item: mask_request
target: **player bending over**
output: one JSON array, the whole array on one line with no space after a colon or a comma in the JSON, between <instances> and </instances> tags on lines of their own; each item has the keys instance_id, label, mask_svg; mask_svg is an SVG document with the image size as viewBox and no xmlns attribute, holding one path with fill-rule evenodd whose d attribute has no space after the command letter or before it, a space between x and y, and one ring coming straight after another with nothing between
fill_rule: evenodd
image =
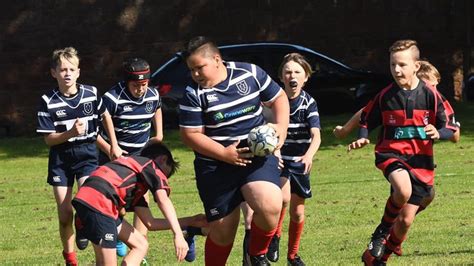
<instances>
[{"instance_id":1,"label":"player bending over","mask_svg":"<svg viewBox=\"0 0 474 266\"><path fill-rule=\"evenodd\" d=\"M176 170L178 165L174 160L171 153L166 146L160 143L153 143L143 149L139 156L122 157L114 161L105 164L94 171L79 190L72 203L77 212L75 224L78 234L90 240L93 244L97 265L117 265L116 244L118 238L130 247L130 252L123 258L122 265L138 265L147 253L148 247L147 239L124 219L125 210L133 210L150 231L171 229L174 235L174 243L176 256L178 261L183 260L188 250L188 246L184 238L172 203L168 196L170 191L167 180ZM166 219L155 219L152 214L143 196L149 189ZM192 225L200 227L206 225L205 218L199 215L182 219L183 226Z\"/></svg>"}]
</instances>

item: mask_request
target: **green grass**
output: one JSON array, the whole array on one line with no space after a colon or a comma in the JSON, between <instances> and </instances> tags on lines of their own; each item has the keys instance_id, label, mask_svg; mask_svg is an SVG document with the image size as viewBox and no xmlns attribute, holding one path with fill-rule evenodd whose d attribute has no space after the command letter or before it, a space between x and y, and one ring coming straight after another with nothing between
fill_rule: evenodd
<instances>
[{"instance_id":1,"label":"green grass","mask_svg":"<svg viewBox=\"0 0 474 266\"><path fill-rule=\"evenodd\" d=\"M331 130L337 124L343 123L351 114L322 117L322 146L315 158L312 175L313 198L307 201L305 229L299 253L308 265L360 265L359 258L382 214L390 186L374 165L373 145L347 154L345 147L349 140L339 141L332 137ZM14 138L0 140L0 265L63 265L54 200L51 188L46 183L47 160L48 150L41 138ZM442 142L435 146L437 168L435 200L427 210L418 216L403 247L404 256L391 258L392 265L425 265L472 264L474 260L474 157L474 121L472 117L474 106L465 104L454 107L463 126L461 142L456 144ZM166 141L182 164L178 174L170 180L172 191L171 197L180 216L191 215L203 210L194 182L193 165L193 155L180 141L176 132L170 131L165 134ZM148 258L152 265L175 265L170 231L149 233L150 247ZM240 265L243 230L241 225L229 260L228 265ZM78 253L80 265L92 264L95 259L91 247ZM197 238L198 257L194 265L203 265L203 254L204 238ZM287 218L281 245L284 259L287 245ZM154 205L152 210L156 216L162 216ZM285 260L281 260L275 265L285 265Z\"/></svg>"}]
</instances>

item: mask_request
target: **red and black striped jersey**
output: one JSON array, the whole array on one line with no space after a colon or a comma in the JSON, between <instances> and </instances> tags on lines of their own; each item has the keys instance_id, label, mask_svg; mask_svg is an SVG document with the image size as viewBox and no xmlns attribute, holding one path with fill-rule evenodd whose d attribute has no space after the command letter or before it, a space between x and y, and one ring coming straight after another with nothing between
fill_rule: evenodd
<instances>
[{"instance_id":1,"label":"red and black striped jersey","mask_svg":"<svg viewBox=\"0 0 474 266\"><path fill-rule=\"evenodd\" d=\"M157 165L149 158L138 156L132 156L128 157L122 157L114 161L108 163L98 168L88 177L75 196L74 201L78 201L103 214L117 219L120 207L131 211L136 206L149 207L143 196L149 189L154 195L157 190L161 189L165 189L169 195L170 189L167 178Z\"/></svg>"},{"instance_id":2,"label":"red and black striped jersey","mask_svg":"<svg viewBox=\"0 0 474 266\"><path fill-rule=\"evenodd\" d=\"M434 125L438 130L444 128L456 131L453 109L443 96L432 86L425 84L421 79L418 85L414 90L403 90L394 83L385 88L373 99L367 105L362 112L360 124L361 128L359 136L367 138L368 132L380 126L381 128L375 148L376 162L377 167L384 171L389 164L398 161L404 164L417 179L432 186L434 177L433 146L433 141L425 132L424 127L429 124Z\"/></svg>"}]
</instances>

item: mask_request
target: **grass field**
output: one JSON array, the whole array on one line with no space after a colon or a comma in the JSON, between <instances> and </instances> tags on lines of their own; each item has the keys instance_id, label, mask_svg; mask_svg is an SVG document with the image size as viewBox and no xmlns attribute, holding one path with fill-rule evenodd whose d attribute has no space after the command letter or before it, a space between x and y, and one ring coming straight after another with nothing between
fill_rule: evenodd
<instances>
[{"instance_id":1,"label":"grass field","mask_svg":"<svg viewBox=\"0 0 474 266\"><path fill-rule=\"evenodd\" d=\"M345 147L349 140L339 141L332 137L331 130L337 124L343 123L351 114L322 118L322 146L315 158L312 175L313 198L307 201L305 229L299 253L308 265L360 265L360 255L365 248L371 234L381 217L389 189L388 183L374 165L373 145L347 154ZM391 258L392 265L448 265L474 264L474 118L474 107L473 103L455 106L458 120L462 123L462 142L455 144L444 142L435 145L437 173L435 180L436 197L431 206L418 216L403 247L404 256ZM0 265L61 265L62 260L55 205L51 188L46 182L48 149L41 139L37 138L0 139ZM170 182L173 189L171 196L179 216L191 215L203 211L194 182L192 162L193 154L179 141L176 131L165 132L165 140L181 163L181 169ZM148 259L152 265L175 265L170 231L150 233L150 248ZM241 265L241 247L243 232L241 225L228 265ZM80 265L92 264L94 260L93 252L90 247L78 253ZM281 244L282 258L276 265L286 265L287 219ZM203 238L197 238L198 257L193 265L203 265ZM156 216L161 216L155 205L152 209Z\"/></svg>"}]
</instances>

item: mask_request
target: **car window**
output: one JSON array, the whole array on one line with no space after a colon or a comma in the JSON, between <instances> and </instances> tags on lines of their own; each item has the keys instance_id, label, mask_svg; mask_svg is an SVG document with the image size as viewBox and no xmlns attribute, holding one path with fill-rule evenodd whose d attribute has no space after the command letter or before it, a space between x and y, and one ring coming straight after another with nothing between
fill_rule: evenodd
<instances>
[{"instance_id":1,"label":"car window","mask_svg":"<svg viewBox=\"0 0 474 266\"><path fill-rule=\"evenodd\" d=\"M222 52L223 61L232 61L243 62L252 63L257 65L263 68L265 63L263 54L251 52L242 52L236 53L232 51L226 51Z\"/></svg>"}]
</instances>

